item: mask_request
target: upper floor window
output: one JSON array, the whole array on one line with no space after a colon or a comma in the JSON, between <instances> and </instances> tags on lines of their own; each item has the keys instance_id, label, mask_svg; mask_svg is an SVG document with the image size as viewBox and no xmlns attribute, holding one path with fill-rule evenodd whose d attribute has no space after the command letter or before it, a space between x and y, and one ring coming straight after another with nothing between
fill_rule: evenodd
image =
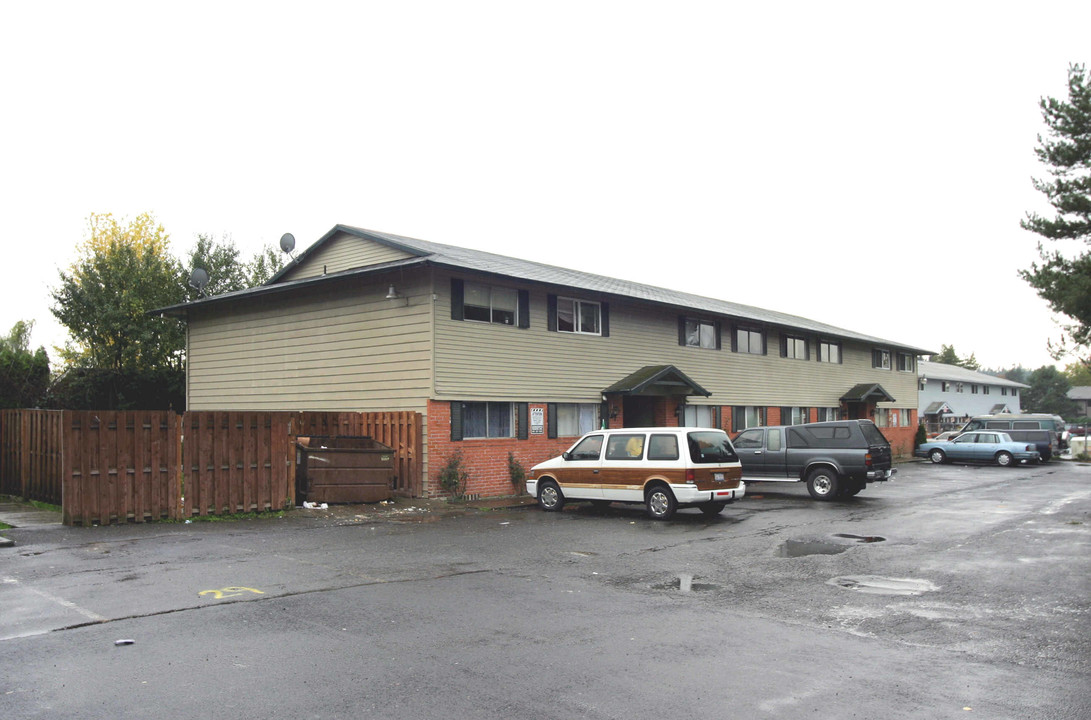
<instances>
[{"instance_id":1,"label":"upper floor window","mask_svg":"<svg viewBox=\"0 0 1091 720\"><path fill-rule=\"evenodd\" d=\"M597 335L601 334L601 305L597 302L558 297L557 302L557 331L564 332L590 334Z\"/></svg>"},{"instance_id":2,"label":"upper floor window","mask_svg":"<svg viewBox=\"0 0 1091 720\"><path fill-rule=\"evenodd\" d=\"M1011 394L1013 397L1017 396L1018 391L1017 390L1016 388L1012 388L1011 390Z\"/></svg>"},{"instance_id":3,"label":"upper floor window","mask_svg":"<svg viewBox=\"0 0 1091 720\"><path fill-rule=\"evenodd\" d=\"M990 386L986 385L982 385L982 394L986 395L990 394Z\"/></svg>"},{"instance_id":4,"label":"upper floor window","mask_svg":"<svg viewBox=\"0 0 1091 720\"><path fill-rule=\"evenodd\" d=\"M739 353L760 354L764 354L765 350L764 335L762 331L757 329L744 327L737 327L736 332L734 350Z\"/></svg>"},{"instance_id":5,"label":"upper floor window","mask_svg":"<svg viewBox=\"0 0 1091 720\"><path fill-rule=\"evenodd\" d=\"M959 382L957 383L956 384L956 392L961 393L964 391L964 384L960 382Z\"/></svg>"},{"instance_id":6,"label":"upper floor window","mask_svg":"<svg viewBox=\"0 0 1091 720\"><path fill-rule=\"evenodd\" d=\"M464 305L464 319L469 320L507 325L515 325L518 314L518 295L516 290L467 282L465 286Z\"/></svg>"},{"instance_id":7,"label":"upper floor window","mask_svg":"<svg viewBox=\"0 0 1091 720\"><path fill-rule=\"evenodd\" d=\"M873 352L873 367L887 370L891 370L891 354L889 350L874 349Z\"/></svg>"},{"instance_id":8,"label":"upper floor window","mask_svg":"<svg viewBox=\"0 0 1091 720\"><path fill-rule=\"evenodd\" d=\"M915 356L911 354L898 352L897 357L897 370L905 372L913 372L915 369Z\"/></svg>"},{"instance_id":9,"label":"upper floor window","mask_svg":"<svg viewBox=\"0 0 1091 720\"><path fill-rule=\"evenodd\" d=\"M971 384L971 394L978 394L978 385L976 384Z\"/></svg>"},{"instance_id":10,"label":"upper floor window","mask_svg":"<svg viewBox=\"0 0 1091 720\"><path fill-rule=\"evenodd\" d=\"M951 388L951 383L947 381L942 381L941 384L941 391L944 392L949 392Z\"/></svg>"},{"instance_id":11,"label":"upper floor window","mask_svg":"<svg viewBox=\"0 0 1091 720\"><path fill-rule=\"evenodd\" d=\"M547 329L552 332L559 332L609 337L609 303L562 297L550 293L547 297Z\"/></svg>"},{"instance_id":12,"label":"upper floor window","mask_svg":"<svg viewBox=\"0 0 1091 720\"><path fill-rule=\"evenodd\" d=\"M1006 396L1007 394L1007 388L1005 387L1001 387L1001 394L1002 396Z\"/></svg>"},{"instance_id":13,"label":"upper floor window","mask_svg":"<svg viewBox=\"0 0 1091 720\"><path fill-rule=\"evenodd\" d=\"M821 341L818 345L818 361L839 364L841 363L841 347L840 343L828 341Z\"/></svg>"},{"instance_id":14,"label":"upper floor window","mask_svg":"<svg viewBox=\"0 0 1091 720\"><path fill-rule=\"evenodd\" d=\"M927 378L921 377L919 380L918 387L919 391L925 391L927 384Z\"/></svg>"},{"instance_id":15,"label":"upper floor window","mask_svg":"<svg viewBox=\"0 0 1091 720\"><path fill-rule=\"evenodd\" d=\"M808 344L805 338L795 336L783 335L781 343L781 355L786 358L806 360L809 357L808 352Z\"/></svg>"},{"instance_id":16,"label":"upper floor window","mask_svg":"<svg viewBox=\"0 0 1091 720\"><path fill-rule=\"evenodd\" d=\"M529 328L529 292L451 278L451 316L453 320L481 322Z\"/></svg>"},{"instance_id":17,"label":"upper floor window","mask_svg":"<svg viewBox=\"0 0 1091 720\"><path fill-rule=\"evenodd\" d=\"M720 332L718 323L710 321L691 318L679 317L680 344L685 346L712 349L720 349Z\"/></svg>"}]
</instances>

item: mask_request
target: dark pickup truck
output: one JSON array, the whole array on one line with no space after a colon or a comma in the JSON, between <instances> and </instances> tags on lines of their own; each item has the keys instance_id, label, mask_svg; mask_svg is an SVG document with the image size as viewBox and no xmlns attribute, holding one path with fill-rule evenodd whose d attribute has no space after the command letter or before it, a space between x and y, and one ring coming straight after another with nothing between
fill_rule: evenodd
<instances>
[{"instance_id":1,"label":"dark pickup truck","mask_svg":"<svg viewBox=\"0 0 1091 720\"><path fill-rule=\"evenodd\" d=\"M744 481L749 484L759 482L805 482L812 497L821 501L857 495L870 482L889 480L897 471L892 468L892 454L890 444L874 424L867 420L843 420L790 426L776 426L749 428L735 436L733 443L742 465Z\"/></svg>"}]
</instances>

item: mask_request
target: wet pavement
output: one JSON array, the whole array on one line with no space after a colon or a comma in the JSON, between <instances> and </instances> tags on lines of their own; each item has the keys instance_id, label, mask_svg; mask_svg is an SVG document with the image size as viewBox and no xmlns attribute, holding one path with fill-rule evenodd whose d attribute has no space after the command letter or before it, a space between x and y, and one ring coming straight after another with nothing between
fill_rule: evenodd
<instances>
[{"instance_id":1,"label":"wet pavement","mask_svg":"<svg viewBox=\"0 0 1091 720\"><path fill-rule=\"evenodd\" d=\"M231 522L158 523L82 528L48 525L6 529L17 545L0 551L0 700L5 718L145 717L151 708L161 717L436 718L660 718L681 713L693 718L940 718L1081 719L1091 714L1091 467L1073 462L1017 469L916 463L902 466L897 479L844 502L815 503L803 487L763 484L714 519L686 510L669 522L650 521L638 507L570 505L561 514L475 503L405 500L383 505L288 511L283 517Z\"/></svg>"}]
</instances>

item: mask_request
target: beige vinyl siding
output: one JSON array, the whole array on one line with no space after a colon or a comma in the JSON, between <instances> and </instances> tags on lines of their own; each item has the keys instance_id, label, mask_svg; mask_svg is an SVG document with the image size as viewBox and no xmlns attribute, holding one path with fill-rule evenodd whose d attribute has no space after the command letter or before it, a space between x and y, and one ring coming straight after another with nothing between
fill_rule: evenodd
<instances>
[{"instance_id":1,"label":"beige vinyl siding","mask_svg":"<svg viewBox=\"0 0 1091 720\"><path fill-rule=\"evenodd\" d=\"M441 275L437 280L436 329L436 398L440 399L581 402L599 401L603 389L646 365L672 364L713 394L708 398L694 396L688 400L694 404L789 406L835 406L843 394L857 383L878 382L899 401L890 407L916 407L916 374L871 369L871 346L843 342L843 364L818 363L814 358L814 338L809 338L811 360L796 360L779 357L779 330L766 330L768 354L763 356L731 352L731 320L701 316L722 322L722 350L685 347L678 344L678 316L684 312L636 301L614 299L561 289L522 288L516 283L493 282L498 286L530 290L530 329L450 319L450 279ZM547 331L547 292L562 296L609 303L610 337L601 337ZM464 279L489 283L467 275L458 275Z\"/></svg>"},{"instance_id":2,"label":"beige vinyl siding","mask_svg":"<svg viewBox=\"0 0 1091 720\"><path fill-rule=\"evenodd\" d=\"M332 238L311 254L297 267L287 272L281 281L288 281L320 276L327 274L409 258L411 254L403 250L388 247L374 241L343 234Z\"/></svg>"},{"instance_id":3,"label":"beige vinyl siding","mask_svg":"<svg viewBox=\"0 0 1091 720\"><path fill-rule=\"evenodd\" d=\"M223 310L195 310L189 324L188 402L192 410L343 410L360 411L425 410L432 385L431 350L431 295L429 286L399 279L399 291L409 295L410 302L385 300L386 285L380 280L368 289L341 282L335 287L254 299Z\"/></svg>"}]
</instances>

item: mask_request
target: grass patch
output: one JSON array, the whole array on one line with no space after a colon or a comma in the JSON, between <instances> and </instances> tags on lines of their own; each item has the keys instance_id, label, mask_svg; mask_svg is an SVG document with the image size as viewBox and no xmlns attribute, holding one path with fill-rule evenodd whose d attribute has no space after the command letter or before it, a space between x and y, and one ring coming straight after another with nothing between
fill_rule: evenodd
<instances>
[{"instance_id":1,"label":"grass patch","mask_svg":"<svg viewBox=\"0 0 1091 720\"><path fill-rule=\"evenodd\" d=\"M0 522L0 530L12 529L12 526L5 524L7 523Z\"/></svg>"},{"instance_id":2,"label":"grass patch","mask_svg":"<svg viewBox=\"0 0 1091 720\"><path fill-rule=\"evenodd\" d=\"M203 522L207 523L216 522L231 522L245 520L275 519L284 517L285 513L282 509L277 511L255 512L240 513L216 515L205 515L195 516L179 520L167 520L163 522L176 523L184 523L189 522L196 523Z\"/></svg>"}]
</instances>

